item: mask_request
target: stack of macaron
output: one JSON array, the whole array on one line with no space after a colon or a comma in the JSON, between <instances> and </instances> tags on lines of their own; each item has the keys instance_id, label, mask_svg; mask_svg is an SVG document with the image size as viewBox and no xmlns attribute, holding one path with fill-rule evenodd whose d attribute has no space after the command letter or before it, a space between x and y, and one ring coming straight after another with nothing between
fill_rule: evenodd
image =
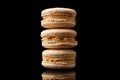
<instances>
[{"instance_id":1,"label":"stack of macaron","mask_svg":"<svg viewBox=\"0 0 120 80\"><path fill-rule=\"evenodd\" d=\"M42 39L41 38L42 44L42 46L47 49L43 51L42 54L42 63L41 63L43 67L51 69L70 69L75 67L76 65L76 51L71 49L75 47L76 47L78 43L77 42L75 39L76 35L77 37L77 32L75 30L71 29L71 28L75 27L76 23L76 19L75 21L76 15L76 11L72 9L68 8L54 7L56 8L50 8L46 9L41 12L41 15L43 19L41 21L41 26L46 29L42 31L40 35Z\"/></svg>"}]
</instances>

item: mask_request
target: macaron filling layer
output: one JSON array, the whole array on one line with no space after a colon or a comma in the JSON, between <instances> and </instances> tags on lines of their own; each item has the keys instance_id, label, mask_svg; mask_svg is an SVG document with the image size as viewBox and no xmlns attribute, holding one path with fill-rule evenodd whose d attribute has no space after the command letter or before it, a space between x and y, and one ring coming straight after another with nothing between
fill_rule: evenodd
<instances>
[{"instance_id":1,"label":"macaron filling layer","mask_svg":"<svg viewBox=\"0 0 120 80\"><path fill-rule=\"evenodd\" d=\"M75 22L75 20L73 19L45 19L40 22L65 22L63 21L70 22Z\"/></svg>"},{"instance_id":2,"label":"macaron filling layer","mask_svg":"<svg viewBox=\"0 0 120 80\"><path fill-rule=\"evenodd\" d=\"M58 11L56 12L44 12L43 14L43 11L41 16L43 17L46 16L51 16L49 15L54 16L67 16L72 17L76 17L76 13L66 12L60 11L62 12Z\"/></svg>"},{"instance_id":3,"label":"macaron filling layer","mask_svg":"<svg viewBox=\"0 0 120 80\"><path fill-rule=\"evenodd\" d=\"M40 22L49 22L47 21L54 22L62 22L66 21L75 22L75 18L74 17L64 16L46 16L42 18L44 19Z\"/></svg>"},{"instance_id":4,"label":"macaron filling layer","mask_svg":"<svg viewBox=\"0 0 120 80\"><path fill-rule=\"evenodd\" d=\"M48 16L44 16L43 19L52 19L50 18L55 19L67 19L65 18L70 19L75 19L75 17L67 16L69 15L61 16L55 16L57 15L51 16L52 15Z\"/></svg>"},{"instance_id":5,"label":"macaron filling layer","mask_svg":"<svg viewBox=\"0 0 120 80\"><path fill-rule=\"evenodd\" d=\"M56 58L51 57L43 56L43 64L44 62L47 63L52 63L63 64L61 65L66 64L75 64L75 57L70 58L66 57L68 58L60 58L56 57Z\"/></svg>"},{"instance_id":6,"label":"macaron filling layer","mask_svg":"<svg viewBox=\"0 0 120 80\"><path fill-rule=\"evenodd\" d=\"M75 38L71 37L66 37L58 36L60 37L56 36L58 37L43 37L42 40L43 43L49 43L47 44L52 43L63 43L67 42L68 44L68 42L72 43L76 43L78 41L75 41Z\"/></svg>"}]
</instances>

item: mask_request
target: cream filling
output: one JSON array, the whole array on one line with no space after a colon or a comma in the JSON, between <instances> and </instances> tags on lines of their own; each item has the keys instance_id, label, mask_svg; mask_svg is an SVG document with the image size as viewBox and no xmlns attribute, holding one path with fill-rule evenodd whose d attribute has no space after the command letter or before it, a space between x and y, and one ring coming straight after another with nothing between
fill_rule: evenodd
<instances>
[{"instance_id":1,"label":"cream filling","mask_svg":"<svg viewBox=\"0 0 120 80\"><path fill-rule=\"evenodd\" d=\"M69 58L57 58L59 57L55 58L43 56L43 62L51 63L55 63L66 64L71 64L75 63L75 57Z\"/></svg>"},{"instance_id":2,"label":"cream filling","mask_svg":"<svg viewBox=\"0 0 120 80\"><path fill-rule=\"evenodd\" d=\"M57 22L55 21L60 22L68 21L75 22L75 17L63 16L44 16L42 21L52 21L55 22L53 21Z\"/></svg>"},{"instance_id":3,"label":"cream filling","mask_svg":"<svg viewBox=\"0 0 120 80\"><path fill-rule=\"evenodd\" d=\"M75 38L71 37L44 37L41 39L43 43L60 43L65 42L63 43L67 42L76 43Z\"/></svg>"},{"instance_id":4,"label":"cream filling","mask_svg":"<svg viewBox=\"0 0 120 80\"><path fill-rule=\"evenodd\" d=\"M57 16L53 15L55 16L44 16L43 19L75 19L75 17L65 16Z\"/></svg>"},{"instance_id":5,"label":"cream filling","mask_svg":"<svg viewBox=\"0 0 120 80\"><path fill-rule=\"evenodd\" d=\"M49 22L47 21L52 22L67 22L65 21L76 22L74 20L66 19L45 19L40 22Z\"/></svg>"},{"instance_id":6,"label":"cream filling","mask_svg":"<svg viewBox=\"0 0 120 80\"><path fill-rule=\"evenodd\" d=\"M60 12L62 11L58 12L53 12L55 11L51 12L42 13L42 17L45 16L51 16L49 15L54 16L62 16L75 17L76 16L76 12L73 13L72 11L72 13L67 11L68 12L62 12L64 11Z\"/></svg>"}]
</instances>

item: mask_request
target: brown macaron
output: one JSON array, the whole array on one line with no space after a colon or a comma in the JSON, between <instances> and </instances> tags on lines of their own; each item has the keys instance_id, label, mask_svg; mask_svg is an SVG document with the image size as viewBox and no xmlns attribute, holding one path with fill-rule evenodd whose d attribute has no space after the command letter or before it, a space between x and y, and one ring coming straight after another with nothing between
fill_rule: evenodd
<instances>
[{"instance_id":1,"label":"brown macaron","mask_svg":"<svg viewBox=\"0 0 120 80\"><path fill-rule=\"evenodd\" d=\"M68 8L57 7L53 8L50 8L46 9L41 12L41 15L43 19L41 22L41 26L45 28L71 28L75 26L76 24L76 19L75 21L76 15L76 11L74 9Z\"/></svg>"},{"instance_id":2,"label":"brown macaron","mask_svg":"<svg viewBox=\"0 0 120 80\"><path fill-rule=\"evenodd\" d=\"M75 38L77 34L77 32L71 29L46 29L48 30L43 30L40 35L42 39L42 46L45 48L71 48L76 47L78 43L77 42L75 39Z\"/></svg>"},{"instance_id":3,"label":"brown macaron","mask_svg":"<svg viewBox=\"0 0 120 80\"><path fill-rule=\"evenodd\" d=\"M47 49L49 50L44 50L42 53L42 63L41 63L43 67L51 69L70 69L75 67L76 65L76 51L67 49L68 50L64 49L66 50L62 49L56 50Z\"/></svg>"}]
</instances>

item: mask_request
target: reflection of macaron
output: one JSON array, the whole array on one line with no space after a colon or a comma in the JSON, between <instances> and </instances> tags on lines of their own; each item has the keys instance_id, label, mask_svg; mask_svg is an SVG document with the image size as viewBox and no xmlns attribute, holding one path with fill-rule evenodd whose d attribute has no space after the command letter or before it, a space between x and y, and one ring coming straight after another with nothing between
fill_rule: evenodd
<instances>
[{"instance_id":1,"label":"reflection of macaron","mask_svg":"<svg viewBox=\"0 0 120 80\"><path fill-rule=\"evenodd\" d=\"M50 8L46 9L41 12L41 17L42 15L43 19L41 22L41 26L45 28L71 28L75 26L76 24L75 19L76 15L76 11L72 9L68 8L63 8L57 7L55 8Z\"/></svg>"},{"instance_id":2,"label":"reflection of macaron","mask_svg":"<svg viewBox=\"0 0 120 80\"><path fill-rule=\"evenodd\" d=\"M67 69L74 68L75 67L76 59L76 52L73 50L65 50L61 49L57 50L52 50L48 49L50 50L44 50L42 53L42 66L46 68L55 69Z\"/></svg>"},{"instance_id":3,"label":"reflection of macaron","mask_svg":"<svg viewBox=\"0 0 120 80\"><path fill-rule=\"evenodd\" d=\"M72 48L77 46L77 40L76 42L75 38L77 34L76 31L69 29L49 29L42 31L40 36L42 37L42 46L46 48Z\"/></svg>"},{"instance_id":4,"label":"reflection of macaron","mask_svg":"<svg viewBox=\"0 0 120 80\"><path fill-rule=\"evenodd\" d=\"M76 77L75 78L76 75L74 71L55 71L49 70L47 71L46 71L41 74L42 78L42 80L77 80L75 79Z\"/></svg>"}]
</instances>

